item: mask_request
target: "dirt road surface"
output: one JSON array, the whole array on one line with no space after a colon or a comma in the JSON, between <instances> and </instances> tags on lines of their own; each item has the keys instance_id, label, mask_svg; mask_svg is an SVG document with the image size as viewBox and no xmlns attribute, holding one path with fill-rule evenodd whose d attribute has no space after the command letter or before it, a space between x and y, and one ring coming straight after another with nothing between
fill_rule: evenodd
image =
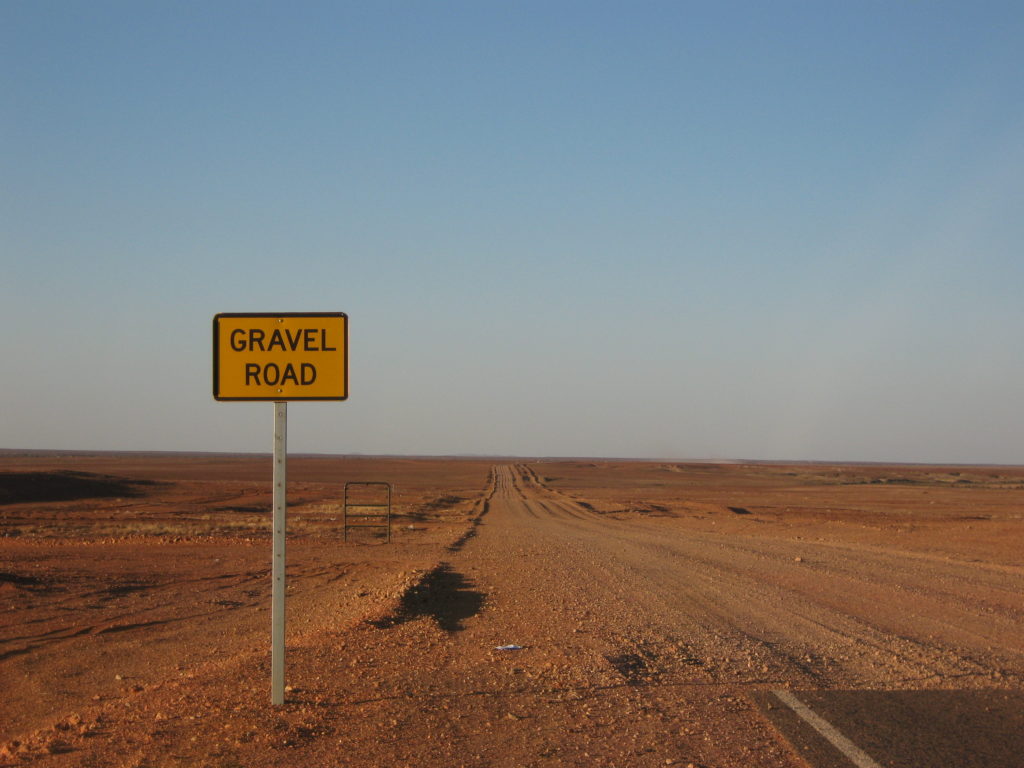
<instances>
[{"instance_id":1,"label":"dirt road surface","mask_svg":"<svg viewBox=\"0 0 1024 768\"><path fill-rule=\"evenodd\" d=\"M1019 469L972 475L954 469L509 462L462 468L455 490L423 482L414 492L422 513L389 545L343 545L313 525L290 546L288 697L282 709L269 706L269 542L265 539L193 539L144 547L150 560L123 570L113 593L69 588L75 566L46 561L89 549L108 560L133 557L136 541L47 543L32 537L4 538L2 567L8 608L0 642L3 760L12 765L109 766L759 766L852 765L793 719L771 691L792 690L864 746L880 766L953 765L949 744L970 742L1000 765L1023 748L1016 722L1024 663L1024 601L1019 550L1024 481ZM930 738L934 712L961 711ZM313 505L324 493L312 481L297 492ZM901 729L882 731L870 722L879 710Z\"/></svg>"}]
</instances>

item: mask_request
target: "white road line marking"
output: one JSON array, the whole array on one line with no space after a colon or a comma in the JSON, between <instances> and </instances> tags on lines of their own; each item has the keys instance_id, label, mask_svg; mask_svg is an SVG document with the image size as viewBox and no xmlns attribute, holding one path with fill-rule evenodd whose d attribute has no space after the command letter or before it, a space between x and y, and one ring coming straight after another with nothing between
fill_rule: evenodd
<instances>
[{"instance_id":1,"label":"white road line marking","mask_svg":"<svg viewBox=\"0 0 1024 768\"><path fill-rule=\"evenodd\" d=\"M859 768L883 768L828 722L818 715L788 690L774 690L774 695L785 704L855 764Z\"/></svg>"}]
</instances>

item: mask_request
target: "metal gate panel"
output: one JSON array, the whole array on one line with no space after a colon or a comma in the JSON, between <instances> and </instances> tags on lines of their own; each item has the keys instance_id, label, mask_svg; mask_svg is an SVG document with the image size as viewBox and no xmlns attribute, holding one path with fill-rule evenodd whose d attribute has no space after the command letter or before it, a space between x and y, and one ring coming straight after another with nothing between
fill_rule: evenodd
<instances>
[{"instance_id":1,"label":"metal gate panel","mask_svg":"<svg viewBox=\"0 0 1024 768\"><path fill-rule=\"evenodd\" d=\"M386 533L386 540L389 544L391 540L391 510L392 488L390 483L374 481L351 481L345 483L343 515L344 541L348 542L348 532L350 528L367 528L384 529ZM365 503L362 499L359 504L352 501L351 490L358 488L377 488L382 489L383 503Z\"/></svg>"}]
</instances>

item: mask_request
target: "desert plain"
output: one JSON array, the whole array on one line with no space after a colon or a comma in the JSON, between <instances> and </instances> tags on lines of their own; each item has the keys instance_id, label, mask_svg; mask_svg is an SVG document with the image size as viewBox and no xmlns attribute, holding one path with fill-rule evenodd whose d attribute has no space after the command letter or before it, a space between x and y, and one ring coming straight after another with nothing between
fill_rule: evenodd
<instances>
[{"instance_id":1,"label":"desert plain","mask_svg":"<svg viewBox=\"0 0 1024 768\"><path fill-rule=\"evenodd\" d=\"M861 464L292 456L289 460L287 695L282 707L270 705L270 457L262 455L3 452L0 459L0 765L259 768L265 766L757 766L795 768L856 765L805 725L775 692L791 691L882 766L1024 766L1024 557L1024 468ZM389 481L394 491L391 541L375 528L343 532L342 496L347 481Z\"/></svg>"}]
</instances>

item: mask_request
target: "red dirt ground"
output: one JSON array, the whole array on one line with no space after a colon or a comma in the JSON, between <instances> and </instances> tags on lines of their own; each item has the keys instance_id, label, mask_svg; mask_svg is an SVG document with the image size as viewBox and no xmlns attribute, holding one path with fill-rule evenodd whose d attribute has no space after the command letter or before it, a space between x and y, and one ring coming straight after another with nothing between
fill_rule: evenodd
<instances>
[{"instance_id":1,"label":"red dirt ground","mask_svg":"<svg viewBox=\"0 0 1024 768\"><path fill-rule=\"evenodd\" d=\"M270 458L258 456L22 453L0 452L0 765L143 766L607 765L804 766L807 762L761 711L769 690L1019 692L1024 668L1021 534L1024 529L1024 470L1015 468L299 457L289 458L288 698L282 708L269 705ZM346 480L385 480L396 486L392 543L365 529L342 541L340 505Z\"/></svg>"}]
</instances>

